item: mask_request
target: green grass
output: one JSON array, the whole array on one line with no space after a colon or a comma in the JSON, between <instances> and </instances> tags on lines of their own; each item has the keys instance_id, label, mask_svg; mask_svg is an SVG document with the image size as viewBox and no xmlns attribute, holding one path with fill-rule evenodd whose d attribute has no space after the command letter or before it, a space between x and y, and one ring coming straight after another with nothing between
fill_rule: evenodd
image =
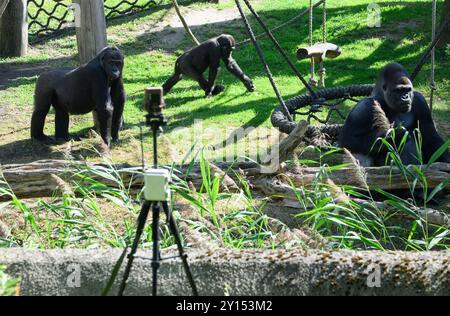
<instances>
[{"instance_id":1,"label":"green grass","mask_svg":"<svg viewBox=\"0 0 450 316\"><path fill-rule=\"evenodd\" d=\"M5 266L0 265L0 297L3 296L14 296L18 294L19 293L18 289L20 281L20 279L17 279L11 278L4 272L6 268Z\"/></svg>"},{"instance_id":2,"label":"green grass","mask_svg":"<svg viewBox=\"0 0 450 316\"><path fill-rule=\"evenodd\" d=\"M382 11L382 27L373 29L366 27L366 7L371 1L328 1L328 40L339 45L343 53L339 58L326 61L327 74L326 85L331 86L374 82L380 68L389 61L398 61L411 71L429 42L431 11L429 1L379 1ZM179 140L179 134L171 131L178 127L186 127L192 133L195 120L203 120L203 126L218 128L225 139L235 128L242 126L270 128L270 115L277 102L274 94L252 46L248 45L236 50L234 56L244 70L254 81L258 91L254 93L247 93L244 86L223 69L217 81L227 87L222 95L208 99L203 98L203 93L192 80L182 80L166 98L167 108L166 113L170 121L166 134L175 151L184 152L193 142ZM139 138L139 125L143 120L142 104L144 86L160 86L171 74L176 57L192 45L187 38L176 44L174 49L152 49L161 39L148 33L156 22L166 18L169 6L163 5L146 13L140 13L134 16L111 21L108 28L109 44L119 46L126 55L124 78L128 99L125 112L126 130L122 133L124 141L113 150L115 158L138 162L138 158L123 154L132 151L136 144L132 141ZM19 64L56 66L76 66L76 42L72 32L59 38L34 46L29 57L0 60L0 66L9 66ZM23 113L19 122L14 121L14 127L23 126L24 130L9 137L0 139L1 144L28 138L28 117L32 108L35 77L19 77L1 92L0 106L10 106ZM437 51L437 101L434 108L434 116L445 139L449 137L448 123L450 116L448 107L449 93L450 61L448 53L443 49ZM261 44L280 90L286 99L304 92L304 88L283 61L267 39L262 39ZM258 1L254 5L269 26L276 26L306 8L304 2L292 0L277 1ZM297 47L306 45L308 39L307 20L304 19L276 33L276 37L293 59ZM193 30L201 40L225 32L233 34L238 41L247 37L244 27L239 23L228 22ZM90 115L72 119L71 132L83 133L92 126ZM417 89L428 95L429 91L428 83L429 67L427 64L415 82ZM314 37L318 42L321 36L320 23L321 11L316 9ZM308 78L309 66L307 61L296 62L301 72ZM194 3L189 8L200 9L214 6L207 3ZM233 8L233 2L229 1L217 6L223 9ZM11 130L12 126L4 125L0 133ZM48 133L53 134L53 124L47 124ZM261 31L253 20L256 32ZM344 110L348 112L350 104L346 104ZM148 133L144 139L149 144Z\"/></svg>"}]
</instances>

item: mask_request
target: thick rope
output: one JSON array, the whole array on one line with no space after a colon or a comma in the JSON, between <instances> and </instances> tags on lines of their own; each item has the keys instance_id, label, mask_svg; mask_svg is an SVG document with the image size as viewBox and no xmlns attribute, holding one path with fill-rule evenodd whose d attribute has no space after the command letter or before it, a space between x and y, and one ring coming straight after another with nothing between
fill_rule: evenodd
<instances>
[{"instance_id":1,"label":"thick rope","mask_svg":"<svg viewBox=\"0 0 450 316\"><path fill-rule=\"evenodd\" d=\"M374 86L373 84L363 84L361 85L355 85L340 87L324 88L316 91L318 98L326 100L352 99L356 97L367 97L372 93ZM273 112L271 118L272 125L277 128L282 132L288 134L294 130L296 126L296 122L289 121L284 114L284 110L278 106ZM289 112L292 114L297 110L304 107L312 105L317 99L314 99L309 93L305 93L286 101L286 105Z\"/></svg>"}]
</instances>

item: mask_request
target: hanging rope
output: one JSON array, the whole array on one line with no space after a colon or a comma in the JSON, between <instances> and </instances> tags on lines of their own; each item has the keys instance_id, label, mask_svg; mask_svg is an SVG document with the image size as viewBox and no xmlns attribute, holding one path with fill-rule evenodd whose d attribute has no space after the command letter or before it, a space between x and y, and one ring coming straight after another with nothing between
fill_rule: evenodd
<instances>
[{"instance_id":1,"label":"hanging rope","mask_svg":"<svg viewBox=\"0 0 450 316\"><path fill-rule=\"evenodd\" d=\"M246 5L255 18L269 37L273 43L276 48L285 60L286 62L293 72L299 79L301 81L312 96L317 97L314 91L312 88L306 81L296 67L287 54L275 38L269 29L263 21L259 15L253 8L248 0L243 0Z\"/></svg>"},{"instance_id":2,"label":"hanging rope","mask_svg":"<svg viewBox=\"0 0 450 316\"><path fill-rule=\"evenodd\" d=\"M325 44L327 41L327 25L326 23L327 19L326 6L326 1L324 1L323 4L323 12L322 31L322 42ZM320 78L319 83L320 87L325 87L325 82L326 70L324 66L324 63L323 58L320 64L319 74Z\"/></svg>"},{"instance_id":3,"label":"hanging rope","mask_svg":"<svg viewBox=\"0 0 450 316\"><path fill-rule=\"evenodd\" d=\"M433 110L434 95L436 90L435 73L435 48L434 46L431 52L431 68L430 89L430 102L429 106L431 111ZM435 39L436 35L436 29L437 11L437 7L436 0L433 0L432 5L432 43Z\"/></svg>"},{"instance_id":4,"label":"hanging rope","mask_svg":"<svg viewBox=\"0 0 450 316\"><path fill-rule=\"evenodd\" d=\"M309 47L313 46L313 0L309 0ZM314 58L310 58L310 77L309 84L314 87L318 86L318 82L315 77L315 63Z\"/></svg>"},{"instance_id":5,"label":"hanging rope","mask_svg":"<svg viewBox=\"0 0 450 316\"><path fill-rule=\"evenodd\" d=\"M434 40L433 41L429 46L417 64L414 70L411 75L411 80L414 81L414 80L422 68L427 59L429 58L432 51L440 40L441 38L444 34L446 29L450 24L450 15L449 13L443 21L439 31L436 35Z\"/></svg>"},{"instance_id":6,"label":"hanging rope","mask_svg":"<svg viewBox=\"0 0 450 316\"><path fill-rule=\"evenodd\" d=\"M277 97L281 106L284 111L284 113L289 121L294 121L274 81L273 76L267 63L261 48L255 37L254 33L248 20L244 13L239 0L235 0L235 2L251 39L260 59L263 64L268 77L270 82Z\"/></svg>"},{"instance_id":7,"label":"hanging rope","mask_svg":"<svg viewBox=\"0 0 450 316\"><path fill-rule=\"evenodd\" d=\"M177 14L179 18L182 23L185 30L189 37L193 42L195 45L199 45L200 43L199 41L192 32L189 26L184 18L178 5L177 0L172 0L172 2L175 8Z\"/></svg>"},{"instance_id":8,"label":"hanging rope","mask_svg":"<svg viewBox=\"0 0 450 316\"><path fill-rule=\"evenodd\" d=\"M284 23L270 30L272 33L277 31L290 25L296 21L310 12L310 8L309 8L304 11L300 13ZM236 46L237 47L248 44L252 42L250 38L247 39L237 43ZM264 32L259 34L254 37L257 39L268 35ZM325 0L320 0L320 1L316 3L313 7L313 9L321 5Z\"/></svg>"}]
</instances>

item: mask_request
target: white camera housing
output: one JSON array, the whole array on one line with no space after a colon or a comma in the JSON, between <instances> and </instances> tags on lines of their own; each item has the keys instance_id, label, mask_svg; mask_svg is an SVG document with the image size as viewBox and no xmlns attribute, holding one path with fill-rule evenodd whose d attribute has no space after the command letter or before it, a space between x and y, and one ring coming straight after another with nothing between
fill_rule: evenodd
<instances>
[{"instance_id":1,"label":"white camera housing","mask_svg":"<svg viewBox=\"0 0 450 316\"><path fill-rule=\"evenodd\" d=\"M170 189L169 185L170 179L170 175L169 170L165 169L147 169L144 173L144 196L145 200L150 201L159 201L161 202L170 201Z\"/></svg>"}]
</instances>

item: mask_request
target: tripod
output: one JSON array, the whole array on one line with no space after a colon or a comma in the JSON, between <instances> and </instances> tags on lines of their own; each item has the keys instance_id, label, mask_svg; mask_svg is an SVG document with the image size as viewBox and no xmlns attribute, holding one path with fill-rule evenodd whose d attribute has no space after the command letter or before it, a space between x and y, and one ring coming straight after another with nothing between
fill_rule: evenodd
<instances>
[{"instance_id":1,"label":"tripod","mask_svg":"<svg viewBox=\"0 0 450 316\"><path fill-rule=\"evenodd\" d=\"M137 226L136 235L131 247L130 252L127 257L128 261L125 269L122 281L120 285L118 295L123 296L139 244L148 216L150 209L152 209L152 241L153 245L151 262L152 272L152 295L157 296L157 273L162 259L159 250L159 221L161 210L161 205L166 217L170 231L174 237L182 263L194 296L198 296L198 291L188 264L187 257L184 251L181 240L178 228L170 210L167 200L163 201L151 201L145 200L142 205L137 221ZM151 113L146 116L146 124L151 127L153 134L153 146L154 168L156 169L158 165L157 156L157 141L158 131L162 130L162 126L167 125L167 120L161 112L156 114ZM107 294L114 283L127 252L128 247L126 247L114 268L110 279L102 295Z\"/></svg>"}]
</instances>

